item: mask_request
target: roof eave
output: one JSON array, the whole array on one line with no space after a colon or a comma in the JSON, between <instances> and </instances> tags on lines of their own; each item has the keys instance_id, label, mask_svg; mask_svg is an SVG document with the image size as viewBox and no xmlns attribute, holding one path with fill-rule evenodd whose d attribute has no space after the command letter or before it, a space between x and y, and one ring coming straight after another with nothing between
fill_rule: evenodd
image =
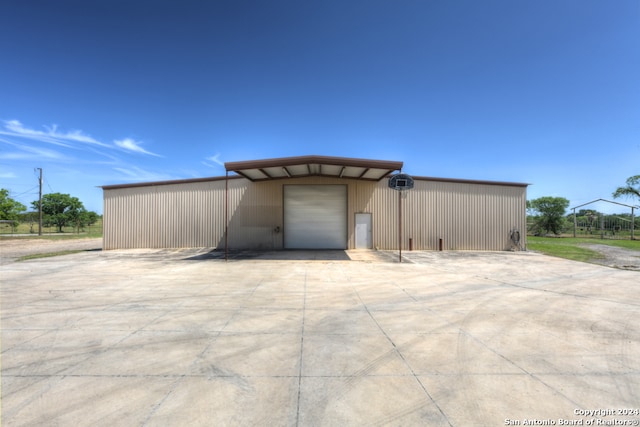
<instances>
[{"instance_id":1,"label":"roof eave","mask_svg":"<svg viewBox=\"0 0 640 427\"><path fill-rule=\"evenodd\" d=\"M339 157L310 155L304 156L233 162L225 162L225 168L227 172L232 171L252 181L258 182L273 179L278 179L299 178L309 176L338 177L342 178L345 167L362 168L366 170L358 177L354 177L350 176L345 178L369 180L370 181L379 181L393 172L397 170L401 170L403 166L403 162L397 161L379 160ZM343 168L340 173L336 175L323 173L322 168L323 165L336 166L342 166ZM286 171L287 177L277 176L270 177L264 169L271 168L281 168ZM308 174L295 174L288 171L286 167L296 166L307 165ZM373 169L384 171L377 178L365 177L364 174ZM251 177L250 170L260 172L266 177ZM315 173L312 170L311 165L319 165L319 171Z\"/></svg>"},{"instance_id":2,"label":"roof eave","mask_svg":"<svg viewBox=\"0 0 640 427\"><path fill-rule=\"evenodd\" d=\"M281 166L283 167L304 164L325 164L339 166L367 167L396 170L402 170L403 162L399 161L377 160L353 158L310 155L311 156L304 156L256 160L233 162L227 162L224 164L227 171L232 171L244 169L256 169Z\"/></svg>"}]
</instances>

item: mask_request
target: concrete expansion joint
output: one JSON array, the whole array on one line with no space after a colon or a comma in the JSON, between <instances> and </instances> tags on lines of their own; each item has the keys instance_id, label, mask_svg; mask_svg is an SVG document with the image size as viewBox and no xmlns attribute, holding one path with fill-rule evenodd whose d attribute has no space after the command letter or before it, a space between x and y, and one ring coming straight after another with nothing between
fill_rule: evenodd
<instances>
[{"instance_id":1,"label":"concrete expansion joint","mask_svg":"<svg viewBox=\"0 0 640 427\"><path fill-rule=\"evenodd\" d=\"M406 254L417 263L399 266L390 262L263 260L229 263L185 260L183 254L133 257L96 253L66 256L54 261L15 262L0 266L2 281L2 421L7 425L433 425L501 425L505 419L567 419L575 408L636 407L640 398L639 296L636 273L535 256L519 257L504 254L439 256Z\"/></svg>"},{"instance_id":2,"label":"concrete expansion joint","mask_svg":"<svg viewBox=\"0 0 640 427\"><path fill-rule=\"evenodd\" d=\"M367 313L378 329L392 346L394 353L398 355L398 356L406 367L411 373L411 377L416 381L424 393L429 402L435 406L449 426L453 426L445 413L440 406L429 392L424 384L420 379L413 368L407 360L393 340L376 319L373 315L357 290L354 287L354 292L356 293L357 297Z\"/></svg>"}]
</instances>

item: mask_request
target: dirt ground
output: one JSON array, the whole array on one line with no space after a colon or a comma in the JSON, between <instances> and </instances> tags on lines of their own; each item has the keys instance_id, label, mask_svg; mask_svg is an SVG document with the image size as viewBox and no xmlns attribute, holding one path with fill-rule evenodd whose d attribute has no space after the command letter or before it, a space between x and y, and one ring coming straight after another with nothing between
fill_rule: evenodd
<instances>
[{"instance_id":1,"label":"dirt ground","mask_svg":"<svg viewBox=\"0 0 640 427\"><path fill-rule=\"evenodd\" d=\"M69 250L101 250L102 246L102 238L97 238L58 240L28 239L14 239L0 238L0 262L4 264L5 262L12 261L23 256L36 254Z\"/></svg>"},{"instance_id":2,"label":"dirt ground","mask_svg":"<svg viewBox=\"0 0 640 427\"><path fill-rule=\"evenodd\" d=\"M591 261L594 263L611 267L629 270L636 270L640 271L640 252L628 250L621 248L600 244L589 244L583 246L589 249L596 251L601 254L604 258Z\"/></svg>"},{"instance_id":3,"label":"dirt ground","mask_svg":"<svg viewBox=\"0 0 640 427\"><path fill-rule=\"evenodd\" d=\"M91 239L49 240L25 239L0 239L0 262L5 263L27 255L68 250L101 250L102 246L102 238L93 238ZM601 244L589 244L583 246L599 253L603 258L593 260L592 263L620 269L636 271L640 271L640 252Z\"/></svg>"}]
</instances>

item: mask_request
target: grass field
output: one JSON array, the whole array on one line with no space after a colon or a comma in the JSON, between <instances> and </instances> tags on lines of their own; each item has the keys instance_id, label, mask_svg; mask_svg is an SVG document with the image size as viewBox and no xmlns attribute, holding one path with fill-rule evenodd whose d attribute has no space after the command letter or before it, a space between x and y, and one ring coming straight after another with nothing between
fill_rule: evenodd
<instances>
[{"instance_id":1,"label":"grass field","mask_svg":"<svg viewBox=\"0 0 640 427\"><path fill-rule=\"evenodd\" d=\"M84 251L82 250L64 250L66 251L61 251L42 253L27 255L18 258L17 261L22 261L36 259L53 257L58 256L79 253Z\"/></svg>"},{"instance_id":2,"label":"grass field","mask_svg":"<svg viewBox=\"0 0 640 427\"><path fill-rule=\"evenodd\" d=\"M626 249L640 252L640 240L618 240L585 238L560 237L545 237L527 236L527 249L540 252L546 255L554 256L579 261L587 262L603 258L598 252L588 249L583 245L592 244L600 244L618 247Z\"/></svg>"},{"instance_id":3,"label":"grass field","mask_svg":"<svg viewBox=\"0 0 640 427\"><path fill-rule=\"evenodd\" d=\"M20 223L17 228L13 229L9 224L0 224L0 236L4 237L27 238L65 239L66 238L87 238L85 237L95 238L102 237L103 233L102 228L102 219L99 219L95 224L81 228L79 233L75 227L64 227L62 233L58 232L57 227L43 227L43 236L38 236L38 224Z\"/></svg>"}]
</instances>

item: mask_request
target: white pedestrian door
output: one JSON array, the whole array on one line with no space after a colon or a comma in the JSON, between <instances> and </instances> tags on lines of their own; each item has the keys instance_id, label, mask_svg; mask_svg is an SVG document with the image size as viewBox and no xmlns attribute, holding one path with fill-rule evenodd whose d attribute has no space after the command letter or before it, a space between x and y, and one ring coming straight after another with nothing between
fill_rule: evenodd
<instances>
[{"instance_id":1,"label":"white pedestrian door","mask_svg":"<svg viewBox=\"0 0 640 427\"><path fill-rule=\"evenodd\" d=\"M371 213L356 213L355 228L355 245L356 249L372 249L372 220Z\"/></svg>"},{"instance_id":2,"label":"white pedestrian door","mask_svg":"<svg viewBox=\"0 0 640 427\"><path fill-rule=\"evenodd\" d=\"M288 249L347 249L347 185L284 185L284 247Z\"/></svg>"}]
</instances>

